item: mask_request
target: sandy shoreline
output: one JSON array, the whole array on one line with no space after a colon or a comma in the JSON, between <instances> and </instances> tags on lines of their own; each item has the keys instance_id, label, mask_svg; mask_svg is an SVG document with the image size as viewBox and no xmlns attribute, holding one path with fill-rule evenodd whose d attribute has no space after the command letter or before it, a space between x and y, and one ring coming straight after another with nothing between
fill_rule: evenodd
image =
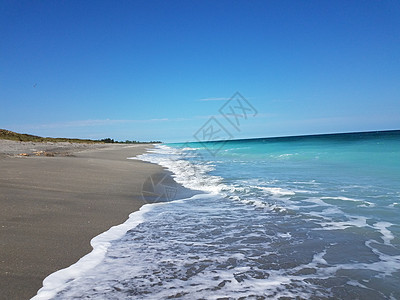
<instances>
[{"instance_id":1,"label":"sandy shoreline","mask_svg":"<svg viewBox=\"0 0 400 300\"><path fill-rule=\"evenodd\" d=\"M0 139L0 158L4 157L15 156L69 156L76 152L85 150L106 148L112 146L109 144L104 144L94 143L92 144L80 143L58 142L60 143L50 142L21 142L9 140ZM48 154L50 155L43 155Z\"/></svg>"},{"instance_id":2,"label":"sandy shoreline","mask_svg":"<svg viewBox=\"0 0 400 300\"><path fill-rule=\"evenodd\" d=\"M36 143L36 145L14 142L4 142L0 144L0 208L0 281L1 299L29 299L35 295L45 277L57 270L67 267L92 250L90 240L97 235L107 230L112 226L123 223L131 212L138 210L145 203L141 194L143 183L150 176L164 171L160 166L136 160L125 159L142 153L152 145L82 145L77 144L63 145L45 145ZM20 157L14 155L34 150L54 151L57 147L57 155L53 157L38 156ZM61 153L68 153L67 157Z\"/></svg>"}]
</instances>

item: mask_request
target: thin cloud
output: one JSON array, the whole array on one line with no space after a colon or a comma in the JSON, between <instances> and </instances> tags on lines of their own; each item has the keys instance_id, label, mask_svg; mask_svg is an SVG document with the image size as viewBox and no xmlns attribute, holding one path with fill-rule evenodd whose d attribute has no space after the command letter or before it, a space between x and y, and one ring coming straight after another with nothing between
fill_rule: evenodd
<instances>
[{"instance_id":1,"label":"thin cloud","mask_svg":"<svg viewBox=\"0 0 400 300\"><path fill-rule=\"evenodd\" d=\"M50 129L73 128L84 128L95 127L110 126L110 127L119 125L124 124L159 123L168 122L181 122L199 120L206 120L212 117L219 119L224 119L223 115L217 113L213 115L197 115L190 117L163 118L141 119L98 119L80 120L61 122L52 123L36 124L28 124L17 126L19 130L30 130L34 129L38 130L43 129ZM259 114L258 117L273 117L277 115L271 114ZM9 126L14 128L16 126Z\"/></svg>"},{"instance_id":2,"label":"thin cloud","mask_svg":"<svg viewBox=\"0 0 400 300\"><path fill-rule=\"evenodd\" d=\"M38 129L58 128L81 127L88 127L107 126L120 124L137 123L141 123L164 122L170 120L167 118L160 118L158 119L149 119L139 120L127 119L121 120L109 119L87 120L82 120L52 123L33 125L29 127L33 128Z\"/></svg>"},{"instance_id":3,"label":"thin cloud","mask_svg":"<svg viewBox=\"0 0 400 300\"><path fill-rule=\"evenodd\" d=\"M204 98L197 100L200 101L225 101L230 99L231 98L221 97L216 97L212 98Z\"/></svg>"},{"instance_id":4,"label":"thin cloud","mask_svg":"<svg viewBox=\"0 0 400 300\"><path fill-rule=\"evenodd\" d=\"M151 123L174 122L180 122L207 119L214 117L220 119L225 119L221 114L216 113L215 115L197 115L190 117L163 118L141 119L97 119L81 120L61 122L52 123L36 124L28 124L17 126L24 130L27 128L32 129L47 129L70 128L81 128L92 127L111 126L121 124L130 124ZM258 117L271 117L276 116L273 114L259 114Z\"/></svg>"},{"instance_id":5,"label":"thin cloud","mask_svg":"<svg viewBox=\"0 0 400 300\"><path fill-rule=\"evenodd\" d=\"M275 103L290 103L294 101L291 99L278 99L274 98L276 99L271 99L270 102Z\"/></svg>"}]
</instances>

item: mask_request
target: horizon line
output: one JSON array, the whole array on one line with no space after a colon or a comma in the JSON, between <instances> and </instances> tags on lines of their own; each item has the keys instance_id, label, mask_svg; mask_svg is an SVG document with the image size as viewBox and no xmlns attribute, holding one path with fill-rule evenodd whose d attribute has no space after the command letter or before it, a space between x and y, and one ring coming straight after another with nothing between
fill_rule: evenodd
<instances>
[{"instance_id":1,"label":"horizon line","mask_svg":"<svg viewBox=\"0 0 400 300\"><path fill-rule=\"evenodd\" d=\"M297 135L287 135L279 136L261 137L242 138L234 139L220 140L200 141L190 141L187 143L223 143L233 141L244 141L248 140L267 139L274 139L297 138L315 137L326 136L340 135L363 134L383 133L394 132L400 132L400 129L385 129L383 130L379 130L357 131L342 132L324 133L303 134ZM166 142L162 144L179 144L183 142Z\"/></svg>"}]
</instances>

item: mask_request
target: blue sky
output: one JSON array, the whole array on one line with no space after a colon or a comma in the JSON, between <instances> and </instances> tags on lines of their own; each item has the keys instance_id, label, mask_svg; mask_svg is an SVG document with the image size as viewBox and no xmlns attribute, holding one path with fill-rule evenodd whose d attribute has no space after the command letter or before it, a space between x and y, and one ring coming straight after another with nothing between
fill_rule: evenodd
<instances>
[{"instance_id":1,"label":"blue sky","mask_svg":"<svg viewBox=\"0 0 400 300\"><path fill-rule=\"evenodd\" d=\"M132 139L137 140L188 141L194 140L194 134L213 116L236 138L242 138L373 130L400 129L400 5L397 1L11 1L0 2L0 128L45 136L61 137ZM242 118L239 130L232 127L218 110L238 90L256 110L257 114Z\"/></svg>"}]
</instances>

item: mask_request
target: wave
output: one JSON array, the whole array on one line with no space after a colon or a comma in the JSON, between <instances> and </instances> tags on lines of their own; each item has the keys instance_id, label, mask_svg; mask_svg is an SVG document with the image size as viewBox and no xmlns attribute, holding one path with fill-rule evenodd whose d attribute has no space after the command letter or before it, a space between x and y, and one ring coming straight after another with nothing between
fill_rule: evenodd
<instances>
[{"instance_id":1,"label":"wave","mask_svg":"<svg viewBox=\"0 0 400 300\"><path fill-rule=\"evenodd\" d=\"M73 287L64 293L62 299L69 299L77 296L102 299L113 298L157 299L179 297L183 299L199 298L216 299L220 297L262 297L345 298L349 295L360 298L370 296L377 299L395 298L400 294L396 285L400 263L400 251L398 247L397 224L373 216L375 210L392 204L393 210L397 208L398 200L382 204L371 197L366 197L369 188L361 191L358 186L332 184L329 177L305 177L303 172L298 172L293 176L286 176L285 172L293 169L278 165L281 177L267 176L267 172L256 165L271 167L253 158L238 162L234 156L222 156L208 160L202 156L202 151L194 147L179 149L163 145L158 145L147 153L134 158L158 164L168 169L178 183L187 188L206 192L191 198L154 206L146 212L145 221L130 229L120 240L114 240L108 250L106 259L94 269L89 270L86 277L74 283ZM346 194L345 188L354 192Z\"/></svg>"},{"instance_id":2,"label":"wave","mask_svg":"<svg viewBox=\"0 0 400 300\"><path fill-rule=\"evenodd\" d=\"M134 228L144 221L143 215L152 209L156 204L146 204L140 208L140 210L130 214L128 220L122 224L112 227L105 232L93 238L90 243L93 249L90 253L81 258L78 262L64 269L54 272L44 279L42 288L38 291L37 295L32 298L32 300L36 300L49 299L55 297L58 292L62 290L71 282L99 264L103 260L111 242L120 238L125 235L127 231Z\"/></svg>"}]
</instances>

